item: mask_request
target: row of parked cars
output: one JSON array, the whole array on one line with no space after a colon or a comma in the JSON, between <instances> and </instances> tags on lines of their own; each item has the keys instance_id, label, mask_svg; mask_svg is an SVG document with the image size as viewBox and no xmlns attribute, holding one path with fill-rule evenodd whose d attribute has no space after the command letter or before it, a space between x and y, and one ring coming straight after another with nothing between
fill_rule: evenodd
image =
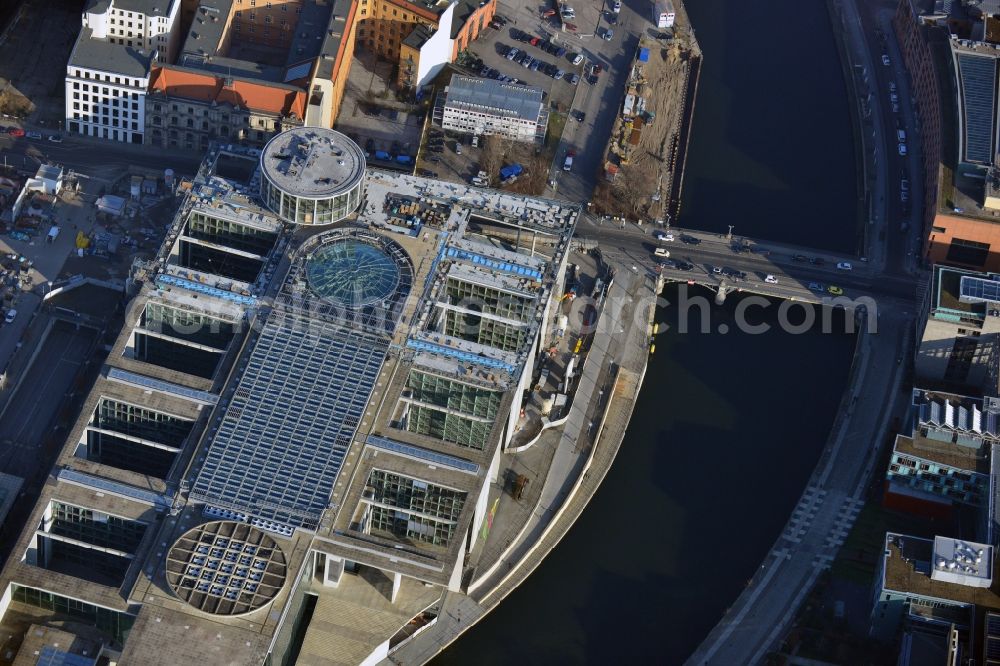
<instances>
[{"instance_id":1,"label":"row of parked cars","mask_svg":"<svg viewBox=\"0 0 1000 666\"><path fill-rule=\"evenodd\" d=\"M499 47L506 50L502 51L508 60L520 65L525 68L534 71L540 71L549 76L557 80L563 79L565 76L568 82L575 85L580 80L576 74L572 73L567 76L565 71L553 64L534 58L527 52L514 47L510 47L500 44Z\"/></svg>"},{"instance_id":2,"label":"row of parked cars","mask_svg":"<svg viewBox=\"0 0 1000 666\"><path fill-rule=\"evenodd\" d=\"M574 65L580 64L583 60L583 55L575 52L570 52L564 47L562 47L552 42L546 37L541 37L533 35L517 29L512 29L511 34L512 38L519 42L529 44L538 48L545 52L558 58L566 57Z\"/></svg>"},{"instance_id":3,"label":"row of parked cars","mask_svg":"<svg viewBox=\"0 0 1000 666\"><path fill-rule=\"evenodd\" d=\"M8 127L4 126L0 126L0 133L6 134L15 138L25 137L29 139L42 140L44 136L39 132L30 130L26 131L19 127L14 126ZM62 139L61 135L53 134L46 137L50 142L57 143L61 143Z\"/></svg>"}]
</instances>

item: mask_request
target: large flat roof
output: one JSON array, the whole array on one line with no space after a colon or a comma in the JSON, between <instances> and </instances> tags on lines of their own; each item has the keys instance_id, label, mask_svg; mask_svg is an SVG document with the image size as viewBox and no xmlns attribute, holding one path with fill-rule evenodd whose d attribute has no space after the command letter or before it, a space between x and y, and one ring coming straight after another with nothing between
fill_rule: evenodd
<instances>
[{"instance_id":1,"label":"large flat roof","mask_svg":"<svg viewBox=\"0 0 1000 666\"><path fill-rule=\"evenodd\" d=\"M92 38L93 31L85 26L80 32L69 59L69 66L116 73L132 77L142 78L148 76L151 59L149 54L140 49Z\"/></svg>"},{"instance_id":2,"label":"large flat roof","mask_svg":"<svg viewBox=\"0 0 1000 666\"><path fill-rule=\"evenodd\" d=\"M951 601L961 604L972 604L990 609L1000 609L1000 581L994 580L989 587L976 587L950 582L931 579L931 572L934 565L934 541L911 536L888 533L886 537L886 546L884 560L884 589L892 591Z\"/></svg>"},{"instance_id":3,"label":"large flat roof","mask_svg":"<svg viewBox=\"0 0 1000 666\"><path fill-rule=\"evenodd\" d=\"M504 83L496 80L455 75L452 79L447 89L445 106L464 110L482 112L505 117L512 117L535 122L543 112L542 90L528 86L510 83Z\"/></svg>"},{"instance_id":4,"label":"large flat roof","mask_svg":"<svg viewBox=\"0 0 1000 666\"><path fill-rule=\"evenodd\" d=\"M334 130L311 127L302 127L283 132L269 141L264 148L261 157L261 167L265 178L285 193L293 196L317 199L330 197L349 190L359 184L365 173L365 159L361 148L347 136Z\"/></svg>"}]
</instances>

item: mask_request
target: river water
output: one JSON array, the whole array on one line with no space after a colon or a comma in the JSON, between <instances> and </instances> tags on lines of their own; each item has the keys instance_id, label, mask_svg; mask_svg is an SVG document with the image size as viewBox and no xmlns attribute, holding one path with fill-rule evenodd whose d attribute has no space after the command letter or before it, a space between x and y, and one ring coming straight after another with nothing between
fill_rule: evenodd
<instances>
[{"instance_id":1,"label":"river water","mask_svg":"<svg viewBox=\"0 0 1000 666\"><path fill-rule=\"evenodd\" d=\"M782 529L825 443L845 385L853 351L854 335L811 332L797 336L774 329L763 335L718 332L720 323L731 326L738 298L731 296L725 306L711 309L711 334L679 333L677 309L665 308L657 316L672 328L660 336L622 449L600 490L572 530L526 582L435 661L435 665L680 663L693 651L743 589ZM723 231L732 223L735 233L836 250L855 247L855 165L849 114L839 60L824 3L777 0L764 6L739 0L691 0L687 8L705 55L679 226ZM764 320L774 325L776 305ZM673 286L663 295L676 301Z\"/></svg>"}]
</instances>

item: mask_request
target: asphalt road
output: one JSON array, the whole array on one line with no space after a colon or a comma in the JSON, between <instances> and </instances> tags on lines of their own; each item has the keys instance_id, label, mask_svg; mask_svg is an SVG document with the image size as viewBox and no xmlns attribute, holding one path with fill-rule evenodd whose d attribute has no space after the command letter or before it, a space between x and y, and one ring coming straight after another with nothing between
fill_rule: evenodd
<instances>
[{"instance_id":1,"label":"asphalt road","mask_svg":"<svg viewBox=\"0 0 1000 666\"><path fill-rule=\"evenodd\" d=\"M110 182L121 176L131 165L161 171L171 167L178 176L195 174L203 156L187 152L158 149L154 151L140 145L124 144L65 134L61 143L14 137L0 133L0 162L33 173L41 163L53 162L94 179Z\"/></svg>"}]
</instances>

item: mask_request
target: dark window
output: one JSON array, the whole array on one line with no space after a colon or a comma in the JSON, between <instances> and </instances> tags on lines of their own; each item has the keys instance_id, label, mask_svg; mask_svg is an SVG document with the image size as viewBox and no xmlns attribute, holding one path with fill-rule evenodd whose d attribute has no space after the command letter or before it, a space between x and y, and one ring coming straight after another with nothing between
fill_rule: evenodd
<instances>
[{"instance_id":1,"label":"dark window","mask_svg":"<svg viewBox=\"0 0 1000 666\"><path fill-rule=\"evenodd\" d=\"M952 262L970 265L981 266L985 264L989 254L989 244L969 240L954 238L950 244L947 255L947 259Z\"/></svg>"}]
</instances>

